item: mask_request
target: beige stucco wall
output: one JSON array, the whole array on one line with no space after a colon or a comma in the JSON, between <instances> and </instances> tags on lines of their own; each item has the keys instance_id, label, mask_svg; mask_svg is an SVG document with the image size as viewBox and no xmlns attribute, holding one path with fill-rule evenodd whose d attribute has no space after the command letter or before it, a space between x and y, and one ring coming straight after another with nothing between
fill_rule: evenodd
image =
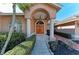
<instances>
[{"instance_id":1,"label":"beige stucco wall","mask_svg":"<svg viewBox=\"0 0 79 59\"><path fill-rule=\"evenodd\" d=\"M74 34L75 34L75 29L56 29L56 31L65 33Z\"/></svg>"},{"instance_id":2,"label":"beige stucco wall","mask_svg":"<svg viewBox=\"0 0 79 59\"><path fill-rule=\"evenodd\" d=\"M9 16L0 16L0 32L8 32L9 30L9 24L11 17Z\"/></svg>"},{"instance_id":3,"label":"beige stucco wall","mask_svg":"<svg viewBox=\"0 0 79 59\"><path fill-rule=\"evenodd\" d=\"M0 15L0 32L8 32L9 30L10 23L12 19L12 16L10 15ZM25 28L26 28L24 16L16 16L16 17L17 20L21 20L22 26L22 32L25 33L26 32Z\"/></svg>"},{"instance_id":4,"label":"beige stucco wall","mask_svg":"<svg viewBox=\"0 0 79 59\"><path fill-rule=\"evenodd\" d=\"M68 33L66 34L71 34L72 38L73 39L74 39L75 33L75 29L56 29L57 32Z\"/></svg>"}]
</instances>

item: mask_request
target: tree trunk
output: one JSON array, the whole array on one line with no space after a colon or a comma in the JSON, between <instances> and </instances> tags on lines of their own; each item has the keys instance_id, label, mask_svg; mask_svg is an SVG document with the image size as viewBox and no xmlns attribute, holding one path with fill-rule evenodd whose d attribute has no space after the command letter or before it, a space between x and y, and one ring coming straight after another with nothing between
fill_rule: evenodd
<instances>
[{"instance_id":1,"label":"tree trunk","mask_svg":"<svg viewBox=\"0 0 79 59\"><path fill-rule=\"evenodd\" d=\"M13 15L11 27L9 32L8 35L7 39L2 49L1 54L4 54L6 49L11 37L14 30L14 26L16 18L15 19L16 11L16 5L17 4L13 3Z\"/></svg>"}]
</instances>

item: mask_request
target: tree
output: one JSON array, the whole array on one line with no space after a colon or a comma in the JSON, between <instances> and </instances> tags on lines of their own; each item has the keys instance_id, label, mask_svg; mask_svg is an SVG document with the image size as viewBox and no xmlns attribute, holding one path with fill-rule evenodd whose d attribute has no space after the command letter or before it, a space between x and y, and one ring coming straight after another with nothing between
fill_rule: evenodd
<instances>
[{"instance_id":1,"label":"tree","mask_svg":"<svg viewBox=\"0 0 79 59\"><path fill-rule=\"evenodd\" d=\"M14 30L13 31L14 27L14 26L16 18L15 19L16 11L16 5L17 4L13 3L13 15L11 27L9 32L8 35L7 39L2 49L1 54L4 54L6 49L11 37Z\"/></svg>"}]
</instances>

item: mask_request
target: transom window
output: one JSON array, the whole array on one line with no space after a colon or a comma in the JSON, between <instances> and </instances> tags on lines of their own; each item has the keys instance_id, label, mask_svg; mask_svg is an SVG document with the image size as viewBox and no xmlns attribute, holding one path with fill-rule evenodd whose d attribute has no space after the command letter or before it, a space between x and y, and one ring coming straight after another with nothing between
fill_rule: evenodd
<instances>
[{"instance_id":1,"label":"transom window","mask_svg":"<svg viewBox=\"0 0 79 59\"><path fill-rule=\"evenodd\" d=\"M37 24L45 24L41 21L38 21Z\"/></svg>"}]
</instances>

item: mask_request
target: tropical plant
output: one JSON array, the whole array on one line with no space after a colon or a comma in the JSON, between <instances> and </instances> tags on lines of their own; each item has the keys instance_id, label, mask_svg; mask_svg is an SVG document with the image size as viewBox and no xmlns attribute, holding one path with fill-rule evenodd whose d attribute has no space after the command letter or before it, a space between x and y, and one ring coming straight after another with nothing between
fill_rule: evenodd
<instances>
[{"instance_id":1,"label":"tropical plant","mask_svg":"<svg viewBox=\"0 0 79 59\"><path fill-rule=\"evenodd\" d=\"M17 3L18 7L23 11L27 10L25 9L29 10L29 8L34 4L32 3Z\"/></svg>"}]
</instances>

